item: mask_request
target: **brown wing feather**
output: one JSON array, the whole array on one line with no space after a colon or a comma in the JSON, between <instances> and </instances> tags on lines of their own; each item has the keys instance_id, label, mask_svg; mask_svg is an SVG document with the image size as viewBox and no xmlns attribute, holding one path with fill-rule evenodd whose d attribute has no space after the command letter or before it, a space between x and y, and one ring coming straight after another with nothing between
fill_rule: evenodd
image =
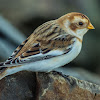
<instances>
[{"instance_id":1,"label":"brown wing feather","mask_svg":"<svg viewBox=\"0 0 100 100\"><path fill-rule=\"evenodd\" d=\"M50 51L55 50L59 50L57 49L61 50L66 51L66 48L72 44L74 43L73 38L76 38L70 35L65 35L65 37L62 36L58 38L56 38L53 40L44 40L40 39L42 40L37 40L37 44L32 47L29 49L27 50L29 51L27 51L23 53L22 53L21 57L22 59L26 57L32 56L40 53L45 54L49 52Z\"/></svg>"},{"instance_id":2,"label":"brown wing feather","mask_svg":"<svg viewBox=\"0 0 100 100\"><path fill-rule=\"evenodd\" d=\"M20 49L20 51L16 54L15 58L17 58L18 56L25 55L26 56L27 55L28 56L28 55L31 55L31 54L34 55L34 54L38 54L39 53L39 51L36 52L36 53L30 52L30 54L26 52L31 51L31 49L33 49L33 48L35 44L38 44L39 42L37 41L38 38L43 39L45 37L46 34L43 33L48 33L48 30L50 30L51 29L52 32L52 28L51 27L54 24L54 21L50 21L43 24L43 25L40 26L31 34L30 37L27 39L28 40L27 43L24 44L24 46ZM18 49L21 47L18 47ZM37 49L37 48L34 48L34 49ZM38 48L39 49L39 47ZM50 31L49 31L50 32ZM31 47L32 47L32 48ZM33 51L33 50L32 51Z\"/></svg>"},{"instance_id":3,"label":"brown wing feather","mask_svg":"<svg viewBox=\"0 0 100 100\"><path fill-rule=\"evenodd\" d=\"M20 50L15 57L16 58L20 56L21 59L25 59L23 58L27 57L41 53L44 54L52 50L60 49L60 50L62 49L63 51L65 47L65 50L67 46L71 44L72 44L72 43L71 39L74 38L73 36L69 35L61 28L60 27L56 22L57 21L50 21L46 23L45 23L37 28L34 32L28 39L27 43L25 43L23 47Z\"/></svg>"},{"instance_id":4,"label":"brown wing feather","mask_svg":"<svg viewBox=\"0 0 100 100\"><path fill-rule=\"evenodd\" d=\"M11 60L11 59L15 58L15 57L19 52L26 43L27 42L29 38L28 38L23 42L22 43L22 44L18 46L12 54L7 60Z\"/></svg>"},{"instance_id":5,"label":"brown wing feather","mask_svg":"<svg viewBox=\"0 0 100 100\"><path fill-rule=\"evenodd\" d=\"M28 38L19 46L17 48L9 59L0 66L6 66L6 64L10 66L13 64L17 64L19 63L20 65L21 61L22 60L26 59L26 58L40 53L45 54L51 51L56 50L61 50L65 51L64 53L71 51L66 47L70 47L68 46L74 43L73 38L74 38L76 37L67 34L59 25L59 24L56 23L56 19L55 21L50 21L46 23L45 23L37 28L31 35L29 38Z\"/></svg>"}]
</instances>

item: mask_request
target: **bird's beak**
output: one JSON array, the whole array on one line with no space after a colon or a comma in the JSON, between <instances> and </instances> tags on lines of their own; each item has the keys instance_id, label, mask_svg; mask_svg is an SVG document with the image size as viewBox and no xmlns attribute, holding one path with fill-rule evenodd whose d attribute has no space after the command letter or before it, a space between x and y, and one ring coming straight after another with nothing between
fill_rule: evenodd
<instances>
[{"instance_id":1,"label":"bird's beak","mask_svg":"<svg viewBox=\"0 0 100 100\"><path fill-rule=\"evenodd\" d=\"M94 27L90 22L87 28L90 29L96 29Z\"/></svg>"}]
</instances>

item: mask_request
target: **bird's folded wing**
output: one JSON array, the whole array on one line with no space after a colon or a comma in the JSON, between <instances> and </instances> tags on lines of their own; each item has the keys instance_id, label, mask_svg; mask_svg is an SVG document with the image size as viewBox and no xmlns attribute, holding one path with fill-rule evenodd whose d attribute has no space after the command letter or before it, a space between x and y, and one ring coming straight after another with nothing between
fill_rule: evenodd
<instances>
[{"instance_id":1,"label":"bird's folded wing","mask_svg":"<svg viewBox=\"0 0 100 100\"><path fill-rule=\"evenodd\" d=\"M7 60L5 60L7 61L3 63L2 62L0 66L5 67L7 67L19 65L26 63L34 62L42 60L50 59L50 58L59 56L65 54L67 54L72 48L74 43L75 42L69 39L72 39L72 37L68 38L67 37L70 37L67 35L66 39L65 36L63 39L63 36L55 39L54 40L46 41L41 40L41 42L34 43L32 47L26 51L22 53L18 56L17 55L20 53L17 53L18 51L16 50L14 51L17 51L16 54L12 56L14 56L16 57L10 58ZM67 41L65 40L68 39ZM42 46L41 44L42 42Z\"/></svg>"},{"instance_id":2,"label":"bird's folded wing","mask_svg":"<svg viewBox=\"0 0 100 100\"><path fill-rule=\"evenodd\" d=\"M68 34L64 35L64 30L60 30L62 29L57 25L53 25L53 23L51 27L50 21L49 23L46 23L38 28L35 32L34 30L34 34L33 34L28 38L19 46L17 48L9 58L9 59L4 62L0 64L0 67L8 67L20 65L31 62L34 62L42 60L49 59L53 57L59 56L69 52L72 48L74 43L74 39L72 38L76 38ZM45 26L45 30L44 28ZM42 28L42 32L41 30ZM52 20L51 22L52 23Z\"/></svg>"}]
</instances>

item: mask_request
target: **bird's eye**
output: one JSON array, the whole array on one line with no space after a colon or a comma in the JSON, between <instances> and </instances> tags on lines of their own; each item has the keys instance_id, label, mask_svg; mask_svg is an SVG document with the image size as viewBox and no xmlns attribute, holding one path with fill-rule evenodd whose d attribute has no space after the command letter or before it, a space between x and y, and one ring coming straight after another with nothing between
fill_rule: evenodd
<instances>
[{"instance_id":1,"label":"bird's eye","mask_svg":"<svg viewBox=\"0 0 100 100\"><path fill-rule=\"evenodd\" d=\"M79 22L79 25L82 26L83 24L83 22Z\"/></svg>"}]
</instances>

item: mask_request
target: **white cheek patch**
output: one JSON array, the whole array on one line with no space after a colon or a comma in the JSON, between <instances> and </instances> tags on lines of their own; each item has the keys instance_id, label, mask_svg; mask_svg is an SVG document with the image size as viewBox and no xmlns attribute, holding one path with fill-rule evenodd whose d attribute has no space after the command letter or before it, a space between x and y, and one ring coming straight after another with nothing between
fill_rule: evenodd
<instances>
[{"instance_id":1,"label":"white cheek patch","mask_svg":"<svg viewBox=\"0 0 100 100\"><path fill-rule=\"evenodd\" d=\"M78 29L76 30L76 34L79 34L77 35L82 36L89 30L86 28L82 29Z\"/></svg>"}]
</instances>

